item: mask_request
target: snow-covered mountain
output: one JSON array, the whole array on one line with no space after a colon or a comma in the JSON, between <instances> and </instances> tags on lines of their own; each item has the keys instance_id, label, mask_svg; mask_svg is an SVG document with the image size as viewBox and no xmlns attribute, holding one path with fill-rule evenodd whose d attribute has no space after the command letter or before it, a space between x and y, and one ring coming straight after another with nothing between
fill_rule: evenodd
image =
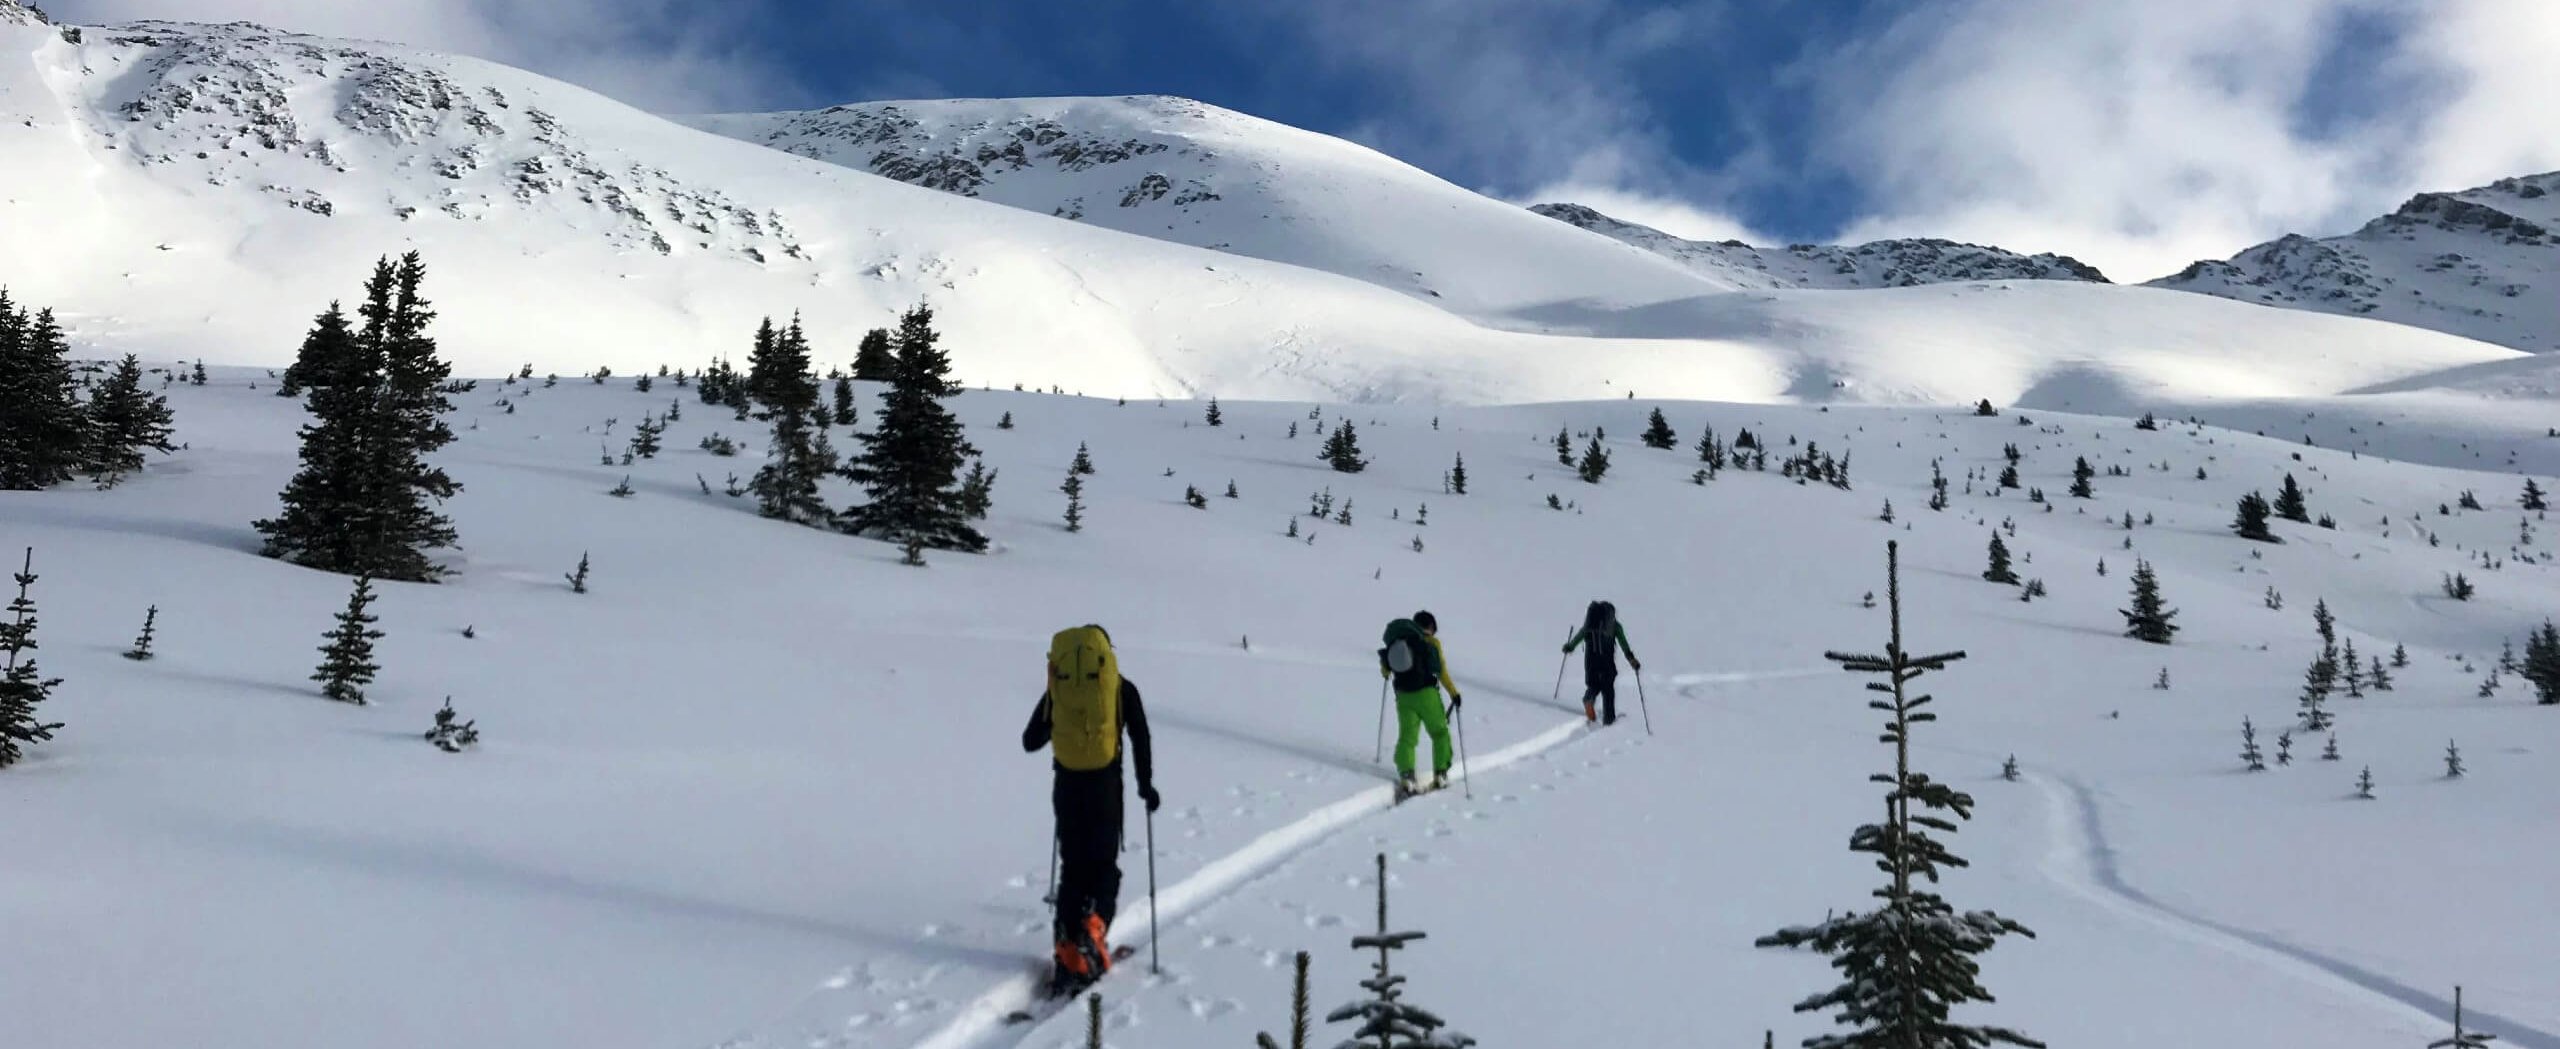
<instances>
[{"instance_id":1,"label":"snow-covered mountain","mask_svg":"<svg viewBox=\"0 0 2560 1049\"><path fill-rule=\"evenodd\" d=\"M803 144L845 164L706 133L525 71L401 46L314 38L250 26L148 23L102 28L0 26L0 259L18 299L55 306L93 350L274 365L288 359L313 313L348 295L376 256L416 248L430 262L445 345L465 374L653 368L736 354L758 317L801 312L824 360L849 358L855 335L921 300L940 311L964 381L1102 393L1478 403L1642 394L1745 401L2007 402L2091 410L2226 397L2318 397L2513 358L2513 350L2397 326L2076 281L1996 280L1856 291L1733 290L1660 256L1469 193L1367 150L1318 135L1162 100L1027 103L961 103L862 125L897 142L1021 143L1027 167L973 159L976 197L870 175L873 150L811 130ZM1087 216L1071 221L1037 202L1081 185ZM1118 205L1161 173L1167 192Z\"/></svg>"},{"instance_id":2,"label":"snow-covered mountain","mask_svg":"<svg viewBox=\"0 0 2560 1049\"><path fill-rule=\"evenodd\" d=\"M2535 352L2560 349L2560 172L2513 178L2457 193L2420 193L2392 214L2375 219L2351 234L2318 239L2293 234L2247 249L2224 261L2204 260L2150 285L2259 303L2399 322Z\"/></svg>"},{"instance_id":3,"label":"snow-covered mountain","mask_svg":"<svg viewBox=\"0 0 2560 1049\"><path fill-rule=\"evenodd\" d=\"M1530 211L1669 258L1712 281L1756 289L1855 289L2003 280L2072 280L2104 283L2107 279L2096 269L2073 258L2051 254L2023 255L2006 250L1935 239L1895 239L1850 246L1798 244L1781 249L1762 249L1737 240L1699 241L1680 238L1651 227L1614 218L1581 204L1548 203L1531 206Z\"/></svg>"}]
</instances>

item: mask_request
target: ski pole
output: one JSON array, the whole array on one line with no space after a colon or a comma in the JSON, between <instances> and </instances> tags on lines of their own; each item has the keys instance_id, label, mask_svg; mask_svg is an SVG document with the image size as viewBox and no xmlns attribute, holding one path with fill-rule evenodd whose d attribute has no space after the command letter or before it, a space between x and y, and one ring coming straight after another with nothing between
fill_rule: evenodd
<instances>
[{"instance_id":1,"label":"ski pole","mask_svg":"<svg viewBox=\"0 0 2560 1049\"><path fill-rule=\"evenodd\" d=\"M1637 669L1635 676L1639 693L1640 709L1643 713L1644 721L1648 736L1654 735L1650 722L1649 713L1649 706L1646 702L1642 682L1641 670Z\"/></svg>"},{"instance_id":2,"label":"ski pole","mask_svg":"<svg viewBox=\"0 0 2560 1049\"><path fill-rule=\"evenodd\" d=\"M1049 868L1049 886L1044 898L1044 902L1053 906L1057 903L1057 893L1056 886L1058 871L1058 859L1059 843L1057 838L1053 832L1052 845L1052 856Z\"/></svg>"},{"instance_id":3,"label":"ski pole","mask_svg":"<svg viewBox=\"0 0 2560 1049\"><path fill-rule=\"evenodd\" d=\"M1569 660L1570 652L1568 651L1560 656L1559 669L1556 684L1551 698L1560 701L1561 685L1566 667ZM1569 630L1568 635L1567 645L1571 644L1573 631Z\"/></svg>"},{"instance_id":4,"label":"ski pole","mask_svg":"<svg viewBox=\"0 0 2560 1049\"><path fill-rule=\"evenodd\" d=\"M1146 814L1149 889L1150 943L1150 974L1161 975L1157 909L1156 868L1152 829L1153 823L1153 811L1151 807Z\"/></svg>"},{"instance_id":5,"label":"ski pole","mask_svg":"<svg viewBox=\"0 0 2560 1049\"><path fill-rule=\"evenodd\" d=\"M1382 678L1376 738L1376 747L1372 762L1380 762L1384 761L1383 748L1383 732L1385 720L1389 682Z\"/></svg>"},{"instance_id":6,"label":"ski pole","mask_svg":"<svg viewBox=\"0 0 2560 1049\"><path fill-rule=\"evenodd\" d=\"M1455 719L1458 737L1458 750L1462 775L1462 787L1466 798L1472 801L1471 778L1468 772L1463 727L1463 706L1456 711Z\"/></svg>"}]
</instances>

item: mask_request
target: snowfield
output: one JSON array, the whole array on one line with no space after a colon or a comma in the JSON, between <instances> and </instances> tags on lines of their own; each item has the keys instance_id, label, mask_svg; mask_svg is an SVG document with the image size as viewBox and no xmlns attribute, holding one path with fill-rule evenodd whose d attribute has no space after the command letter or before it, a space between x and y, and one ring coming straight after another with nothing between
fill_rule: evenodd
<instances>
[{"instance_id":1,"label":"snowfield","mask_svg":"<svg viewBox=\"0 0 2560 1049\"><path fill-rule=\"evenodd\" d=\"M2034 928L1986 956L1995 1005L1969 1011L2063 1046L2402 1046L2437 1036L2457 982L2475 1023L2526 1049L2560 1046L2560 970L2540 872L2560 863L2548 825L2560 721L2516 676L2476 698L2500 642L2560 612L2551 526L2518 510L2510 450L2551 487L2560 441L2482 432L2489 459L2467 470L2397 461L2383 395L2322 402L2317 414L2372 442L2360 451L2175 423L2144 433L2119 417L2029 411L2033 426L1956 409L1606 401L1471 409L1224 401L1225 426L1204 426L1198 405L975 390L953 402L998 478L989 553L903 568L887 545L766 521L718 490L757 462L698 450L715 430L760 448L761 434L671 385L489 383L458 399L453 581L382 587L383 673L366 708L326 702L306 679L348 581L256 557L254 531L292 469L297 408L257 369L217 369L213 385L170 389L186 448L114 490L0 494L0 545L36 547L43 668L67 680L46 712L69 727L3 774L0 980L16 1046L909 1047L1081 1044L1080 1019L1006 1027L1043 957L1047 760L1016 748L1050 632L1086 620L1109 625L1149 703L1166 806L1154 819L1163 973L1135 958L1102 985L1114 1047L1237 1046L1284 1024L1289 954L1312 950L1318 1009L1356 996L1376 852L1390 854L1395 923L1432 934L1399 958L1413 995L1489 1045L1794 1041L1826 1028L1787 1006L1831 982L1819 958L1750 948L1752 937L1862 903L1877 876L1842 844L1875 807L1875 715L1822 651L1882 647L1882 541L1901 541L1912 645L1971 657L1925 680L1945 721L1922 728L1918 764L1979 798L1946 894ZM1377 630L1420 606L1435 610L1461 687L1471 789L1388 807L1375 744ZM2238 722L2251 717L2267 750L2290 723L2320 598L2361 653L2410 652L2394 692L2337 700L2341 762L2296 729L2291 767L2240 772ZM1647 669L1615 728L1585 731L1554 651L1587 600L1614 598ZM1734 470L1698 487L1688 446L1707 424L1851 455L1852 492ZM2337 531L2279 522L2279 547L2229 535L2232 500L2292 472ZM2166 648L2118 636L2135 559L2155 565L2183 632ZM1557 427L1604 427L1617 464L1598 486L1573 481L1551 452ZM1146 827L1132 806L1119 941L1146 945ZM1356 476L1324 470L1312 420L1353 419L1375 465ZM2040 602L1979 579L1987 531L2003 522ZM1086 532L1064 533L1056 484L1079 441L1093 449ZM658 459L603 467L635 420L684 404ZM486 735L477 751L448 756L418 739L446 697ZM1986 491L2008 441L2057 509ZM159 607L158 659L121 660L147 604ZM1658 403L1684 447L1658 452L1632 440ZM2061 496L2075 455L2101 468L2094 501ZM1955 488L1948 511L1925 509L1931 458ZM1463 453L1470 493L1443 495L1438 477ZM1352 525L1303 517L1329 488ZM2437 593L2451 570L2479 584L2467 604ZM2470 775L2441 778L2446 740L2460 743ZM561 578L585 554L595 566L586 596ZM2438 515L2465 488L2489 509ZM2378 798L2350 797L2369 764Z\"/></svg>"}]
</instances>

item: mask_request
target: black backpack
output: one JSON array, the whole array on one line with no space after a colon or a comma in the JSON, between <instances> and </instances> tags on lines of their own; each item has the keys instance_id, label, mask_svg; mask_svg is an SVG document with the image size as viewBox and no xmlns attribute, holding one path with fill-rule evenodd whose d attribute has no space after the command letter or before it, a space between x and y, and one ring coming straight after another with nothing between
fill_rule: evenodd
<instances>
[{"instance_id":1,"label":"black backpack","mask_svg":"<svg viewBox=\"0 0 2560 1049\"><path fill-rule=\"evenodd\" d=\"M1615 675L1616 615L1613 603L1608 601L1593 601L1587 608L1583 632L1586 645L1586 672L1592 674Z\"/></svg>"}]
</instances>

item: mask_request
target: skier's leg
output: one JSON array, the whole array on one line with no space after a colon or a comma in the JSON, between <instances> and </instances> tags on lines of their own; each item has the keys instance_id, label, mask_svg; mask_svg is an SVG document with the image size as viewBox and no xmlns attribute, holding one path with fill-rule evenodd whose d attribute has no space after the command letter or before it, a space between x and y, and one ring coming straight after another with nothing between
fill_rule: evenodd
<instances>
[{"instance_id":1,"label":"skier's leg","mask_svg":"<svg viewBox=\"0 0 2560 1049\"><path fill-rule=\"evenodd\" d=\"M1587 721L1596 721L1596 709L1593 703L1601 686L1595 681L1587 679L1585 692L1583 698L1583 704Z\"/></svg>"},{"instance_id":2,"label":"skier's leg","mask_svg":"<svg viewBox=\"0 0 2560 1049\"><path fill-rule=\"evenodd\" d=\"M1421 708L1427 706L1436 707L1436 692L1409 692L1397 694L1398 734L1394 757L1396 769L1400 778L1410 778L1414 775L1422 714ZM1419 703L1414 700L1418 696L1423 697Z\"/></svg>"},{"instance_id":3,"label":"skier's leg","mask_svg":"<svg viewBox=\"0 0 2560 1049\"><path fill-rule=\"evenodd\" d=\"M1435 777L1444 777L1454 762L1454 749L1445 708L1441 706L1437 691L1422 692L1421 710L1417 711L1423 726L1429 733L1432 740Z\"/></svg>"},{"instance_id":4,"label":"skier's leg","mask_svg":"<svg viewBox=\"0 0 2560 1049\"><path fill-rule=\"evenodd\" d=\"M1616 718L1615 707L1615 677L1603 679L1598 688L1602 703L1602 720L1604 725L1613 724Z\"/></svg>"},{"instance_id":5,"label":"skier's leg","mask_svg":"<svg viewBox=\"0 0 2560 1049\"><path fill-rule=\"evenodd\" d=\"M1098 784L1093 804L1095 812L1095 845L1099 860L1093 876L1094 910L1107 927L1115 920L1122 882L1122 871L1117 857L1125 837L1124 818L1126 784L1120 776L1095 777L1108 783Z\"/></svg>"}]
</instances>

